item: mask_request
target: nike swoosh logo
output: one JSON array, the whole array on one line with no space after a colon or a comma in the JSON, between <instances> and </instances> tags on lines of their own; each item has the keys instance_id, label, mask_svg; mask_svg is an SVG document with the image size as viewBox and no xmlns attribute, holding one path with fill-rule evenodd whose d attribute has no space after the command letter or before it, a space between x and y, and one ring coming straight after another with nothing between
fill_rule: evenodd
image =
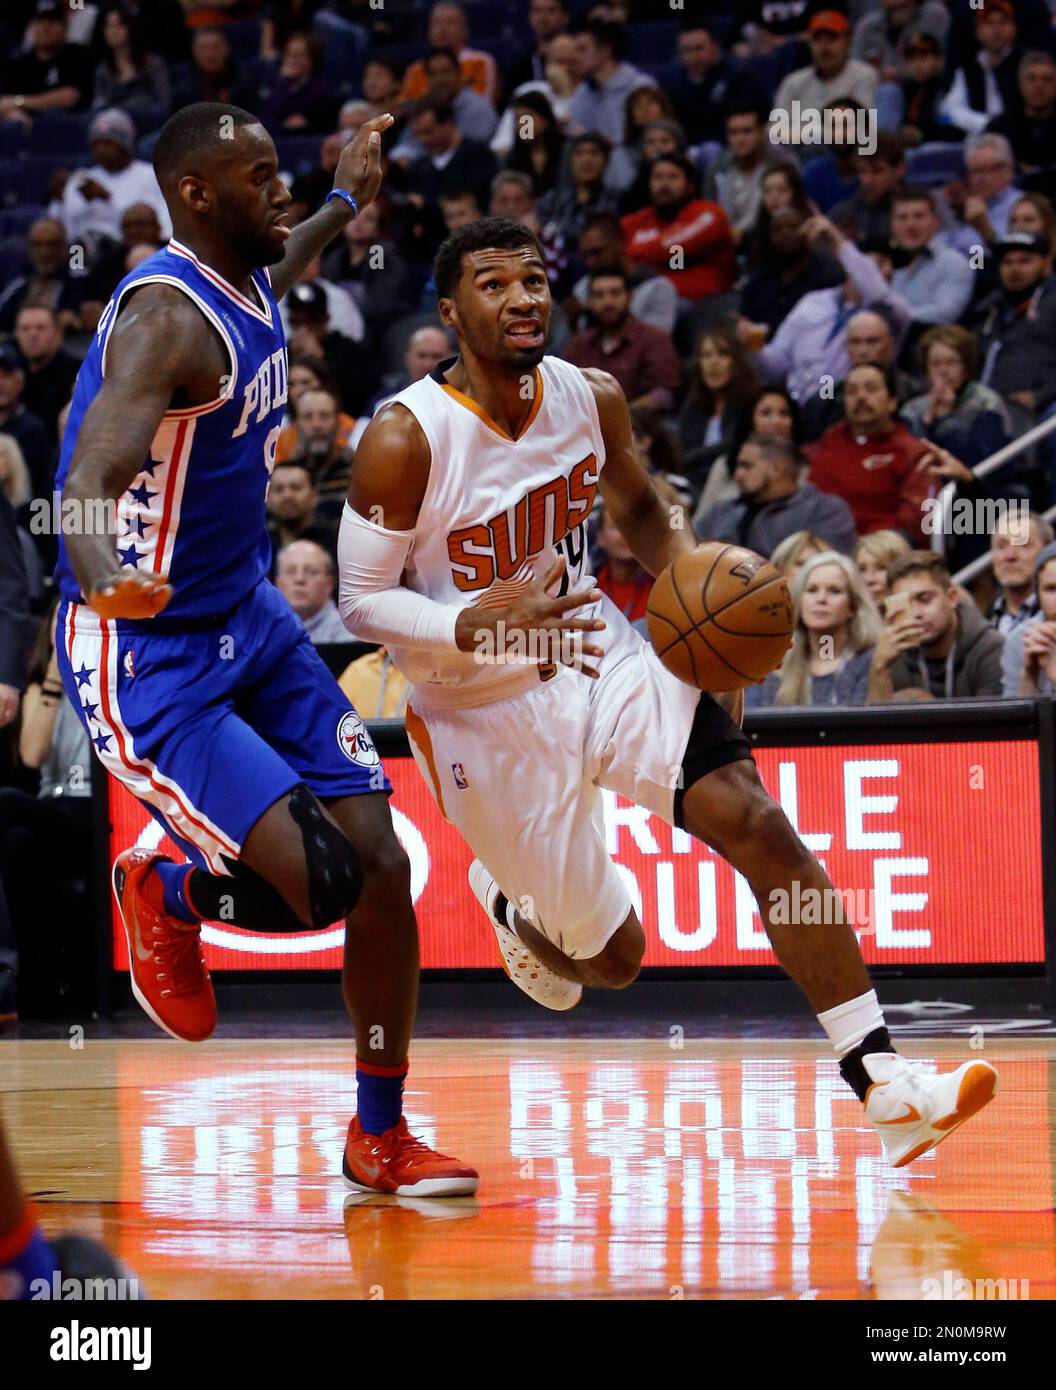
<instances>
[{"instance_id":1,"label":"nike swoosh logo","mask_svg":"<svg viewBox=\"0 0 1056 1390\"><path fill-rule=\"evenodd\" d=\"M147 963L153 959L153 951L143 947L139 921L133 904L130 908L132 930L131 934L136 957L141 963Z\"/></svg>"},{"instance_id":2,"label":"nike swoosh logo","mask_svg":"<svg viewBox=\"0 0 1056 1390\"><path fill-rule=\"evenodd\" d=\"M915 1108L911 1105L907 1104L906 1113L900 1116L876 1122L881 1125L890 1125L901 1124L911 1122L919 1122L921 1117Z\"/></svg>"},{"instance_id":3,"label":"nike swoosh logo","mask_svg":"<svg viewBox=\"0 0 1056 1390\"><path fill-rule=\"evenodd\" d=\"M374 1164L370 1164L360 1161L359 1167L366 1176L373 1181L377 1181L380 1177L382 1172L382 1164L379 1162Z\"/></svg>"}]
</instances>

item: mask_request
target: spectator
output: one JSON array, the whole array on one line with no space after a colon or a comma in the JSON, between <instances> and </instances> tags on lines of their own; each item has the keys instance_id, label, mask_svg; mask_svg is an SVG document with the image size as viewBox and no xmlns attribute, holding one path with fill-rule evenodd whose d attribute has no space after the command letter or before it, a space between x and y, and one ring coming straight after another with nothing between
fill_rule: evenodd
<instances>
[{"instance_id":1,"label":"spectator","mask_svg":"<svg viewBox=\"0 0 1056 1390\"><path fill-rule=\"evenodd\" d=\"M290 33L284 45L282 62L269 95L261 109L261 118L270 129L294 133L322 133L334 127L337 111L337 103L333 92L322 73L323 53L319 38L313 33Z\"/></svg>"},{"instance_id":2,"label":"spectator","mask_svg":"<svg viewBox=\"0 0 1056 1390\"><path fill-rule=\"evenodd\" d=\"M403 67L392 57L382 52L374 52L364 61L360 86L363 98L370 104L372 116L394 111L398 108L404 73Z\"/></svg>"},{"instance_id":3,"label":"spectator","mask_svg":"<svg viewBox=\"0 0 1056 1390\"><path fill-rule=\"evenodd\" d=\"M528 174L505 169L496 174L492 182L488 205L488 216L501 216L528 226L536 234L539 229L537 209L531 178Z\"/></svg>"},{"instance_id":4,"label":"spectator","mask_svg":"<svg viewBox=\"0 0 1056 1390\"><path fill-rule=\"evenodd\" d=\"M26 34L27 47L10 61L3 75L3 93L0 97L0 121L16 121L30 125L34 114L43 111L67 111L82 108L87 104L91 85L91 66L87 51L82 45L66 42L68 11L64 0L37 0Z\"/></svg>"},{"instance_id":5,"label":"spectator","mask_svg":"<svg viewBox=\"0 0 1056 1390\"><path fill-rule=\"evenodd\" d=\"M337 398L332 379L324 364L315 359L303 359L294 355L290 359L286 418L280 433L276 449L276 465L288 461L298 452L299 442L297 423L297 411L300 399L306 392L322 390ZM357 420L342 410L337 417L337 441L340 447L354 449L369 422L368 415Z\"/></svg>"},{"instance_id":6,"label":"spectator","mask_svg":"<svg viewBox=\"0 0 1056 1390\"><path fill-rule=\"evenodd\" d=\"M12 436L0 431L0 488L15 513L18 543L21 553L26 576L27 594L32 612L39 612L44 593L44 572L40 558L29 533L25 528L25 523L33 524L31 508L32 488L29 470L19 445Z\"/></svg>"},{"instance_id":7,"label":"spectator","mask_svg":"<svg viewBox=\"0 0 1056 1390\"><path fill-rule=\"evenodd\" d=\"M379 646L375 651L369 652L350 663L341 674L338 683L346 696L363 717L369 720L404 718L411 688L406 679L396 667L385 648Z\"/></svg>"},{"instance_id":8,"label":"spectator","mask_svg":"<svg viewBox=\"0 0 1056 1390\"><path fill-rule=\"evenodd\" d=\"M562 306L573 329L584 326L581 320L587 306L590 274L601 267L614 266L625 272L631 287L630 313L641 323L650 325L668 334L674 330L678 306L678 296L673 284L651 266L634 265L627 254L623 241L619 218L610 213L598 213L591 217L578 238L578 258L587 272L573 285L571 294Z\"/></svg>"},{"instance_id":9,"label":"spectator","mask_svg":"<svg viewBox=\"0 0 1056 1390\"><path fill-rule=\"evenodd\" d=\"M928 382L927 392L907 400L900 413L902 419L916 436L929 438L960 458L967 466L974 467L1009 442L1013 432L1008 407L998 393L975 379L978 368L978 342L974 333L955 324L931 327L920 341L920 357Z\"/></svg>"},{"instance_id":10,"label":"spectator","mask_svg":"<svg viewBox=\"0 0 1056 1390\"><path fill-rule=\"evenodd\" d=\"M327 280L352 297L364 322L368 341L377 341L388 326L413 309L412 287L407 265L396 243L382 235L382 211L376 200L362 208L359 214L345 225L342 236L326 255L323 265Z\"/></svg>"},{"instance_id":11,"label":"spectator","mask_svg":"<svg viewBox=\"0 0 1056 1390\"><path fill-rule=\"evenodd\" d=\"M344 624L333 598L336 579L336 565L332 554L313 541L301 539L293 541L278 553L275 584L304 626L313 644L346 643L354 640Z\"/></svg>"},{"instance_id":12,"label":"spectator","mask_svg":"<svg viewBox=\"0 0 1056 1390\"><path fill-rule=\"evenodd\" d=\"M61 324L54 310L40 306L22 307L16 318L16 339L25 376L23 399L27 410L43 423L53 441L57 441L57 422L59 413L69 400L79 366L78 361L64 350Z\"/></svg>"},{"instance_id":13,"label":"spectator","mask_svg":"<svg viewBox=\"0 0 1056 1390\"><path fill-rule=\"evenodd\" d=\"M770 561L785 577L787 581L791 584L807 562L812 556L824 553L829 549L824 540L811 531L805 530L789 536L777 546L770 556Z\"/></svg>"},{"instance_id":14,"label":"spectator","mask_svg":"<svg viewBox=\"0 0 1056 1390\"><path fill-rule=\"evenodd\" d=\"M157 129L167 117L171 107L170 78L165 62L156 53L147 51L145 31L141 20L135 17L123 3L115 3L103 11L98 31L102 40L102 56L95 69L93 109L120 109L126 112L140 128Z\"/></svg>"},{"instance_id":15,"label":"spectator","mask_svg":"<svg viewBox=\"0 0 1056 1390\"><path fill-rule=\"evenodd\" d=\"M601 507L595 540L598 551L594 571L594 583L620 610L630 623L646 636L646 611L653 580L634 556L616 525L610 520L604 507Z\"/></svg>"},{"instance_id":16,"label":"spectator","mask_svg":"<svg viewBox=\"0 0 1056 1390\"><path fill-rule=\"evenodd\" d=\"M441 194L439 201L446 234L483 217L483 211L474 192L469 190L454 190Z\"/></svg>"},{"instance_id":17,"label":"spectator","mask_svg":"<svg viewBox=\"0 0 1056 1390\"><path fill-rule=\"evenodd\" d=\"M572 247L589 220L597 214L616 211L617 203L615 192L605 186L604 177L611 150L610 144L604 137L585 133L569 142L569 159L570 181L545 194L539 199L538 212L544 238L562 247Z\"/></svg>"},{"instance_id":18,"label":"spectator","mask_svg":"<svg viewBox=\"0 0 1056 1390\"><path fill-rule=\"evenodd\" d=\"M1010 144L1004 136L989 131L966 140L965 146L966 185L953 184L946 189L947 199L961 223L947 234L948 244L972 257L982 244L995 242L1007 233L1009 216L1021 195L1013 185L1015 162Z\"/></svg>"},{"instance_id":19,"label":"spectator","mask_svg":"<svg viewBox=\"0 0 1056 1390\"><path fill-rule=\"evenodd\" d=\"M29 273L11 279L0 295L0 333L10 334L13 330L18 311L24 306L43 305L55 311L64 330L79 327L84 281L70 274L70 255L63 224L55 218L45 217L36 220L29 228L27 249L30 265Z\"/></svg>"},{"instance_id":20,"label":"spectator","mask_svg":"<svg viewBox=\"0 0 1056 1390\"><path fill-rule=\"evenodd\" d=\"M1056 216L1049 198L1039 193L1025 192L1020 195L1013 207L1009 218L1008 229L1011 233L1021 232L1041 236L1051 247L1056 246Z\"/></svg>"},{"instance_id":21,"label":"spectator","mask_svg":"<svg viewBox=\"0 0 1056 1390\"><path fill-rule=\"evenodd\" d=\"M22 357L13 344L0 344L0 432L13 438L18 445L29 470L32 495L50 498L54 468L54 448L46 424L26 408L23 400L26 382L26 377Z\"/></svg>"},{"instance_id":22,"label":"spectator","mask_svg":"<svg viewBox=\"0 0 1056 1390\"><path fill-rule=\"evenodd\" d=\"M893 196L891 219L891 241L901 255L891 283L893 291L907 304L914 325L954 324L965 311L972 297L974 278L972 268L961 254L942 244L940 237L940 219L934 195L929 188L912 184L896 191Z\"/></svg>"},{"instance_id":23,"label":"spectator","mask_svg":"<svg viewBox=\"0 0 1056 1390\"><path fill-rule=\"evenodd\" d=\"M629 410L634 448L649 474L661 480L685 507L689 507L692 497L692 489L682 472L679 447L672 432L665 423L664 412L648 406L637 406Z\"/></svg>"},{"instance_id":24,"label":"spectator","mask_svg":"<svg viewBox=\"0 0 1056 1390\"><path fill-rule=\"evenodd\" d=\"M898 398L902 400L917 395L920 385L919 379L908 375L896 367L897 342L882 304L874 310L861 310L853 314L847 324L845 339L847 369L839 374L840 379L824 377L821 390L801 401L804 436L810 442L817 440L829 428L844 418L844 392L846 373L861 364L873 364L892 374Z\"/></svg>"},{"instance_id":25,"label":"spectator","mask_svg":"<svg viewBox=\"0 0 1056 1390\"><path fill-rule=\"evenodd\" d=\"M578 65L581 80L574 92L570 103L568 128L571 135L587 132L604 135L612 145L618 144L624 136L627 98L636 87L653 85L652 80L630 64L622 61L626 38L623 27L601 20L588 20L576 30Z\"/></svg>"},{"instance_id":26,"label":"spectator","mask_svg":"<svg viewBox=\"0 0 1056 1390\"><path fill-rule=\"evenodd\" d=\"M1008 109L1014 109L1018 100L1017 75L1021 52L1016 42L1017 28L1013 0L986 0L985 7L975 12L975 31L978 49L974 57L956 69L949 91L941 107L941 113L951 124L972 135L981 133L990 121Z\"/></svg>"},{"instance_id":27,"label":"spectator","mask_svg":"<svg viewBox=\"0 0 1056 1390\"><path fill-rule=\"evenodd\" d=\"M704 331L700 337L686 397L678 422L685 474L699 487L703 483L716 460L729 452L735 440L743 434L760 387L758 376L736 334L725 327Z\"/></svg>"},{"instance_id":28,"label":"spectator","mask_svg":"<svg viewBox=\"0 0 1056 1390\"><path fill-rule=\"evenodd\" d=\"M482 207L486 205L496 168L494 157L486 144L466 139L458 129L451 104L424 97L413 109L410 118L410 132L427 153L411 163L407 172L406 185L423 218L423 239L419 254L429 260L442 238L436 211L437 200L444 194L456 190L471 190Z\"/></svg>"},{"instance_id":29,"label":"spectator","mask_svg":"<svg viewBox=\"0 0 1056 1390\"><path fill-rule=\"evenodd\" d=\"M705 17L687 20L678 38L678 60L665 77L663 86L671 100L675 115L693 145L708 141L721 141L724 133L728 134L728 113L731 107L744 103L754 111L764 96L745 68L723 52L714 24Z\"/></svg>"},{"instance_id":30,"label":"spectator","mask_svg":"<svg viewBox=\"0 0 1056 1390\"><path fill-rule=\"evenodd\" d=\"M121 215L121 242L111 249L102 251L91 271L81 282L83 298L79 325L87 331L94 331L104 308L119 283L129 271L128 257L134 248L146 245L158 250L162 241L162 234L155 209L148 203L132 203Z\"/></svg>"},{"instance_id":31,"label":"spectator","mask_svg":"<svg viewBox=\"0 0 1056 1390\"><path fill-rule=\"evenodd\" d=\"M552 60L554 44L573 37L568 34L569 10L565 0L529 0L527 20L533 36L532 46L513 62L505 74L506 86L515 96L525 83L545 83Z\"/></svg>"},{"instance_id":32,"label":"spectator","mask_svg":"<svg viewBox=\"0 0 1056 1390\"><path fill-rule=\"evenodd\" d=\"M462 76L466 85L494 106L498 105L500 91L499 74L494 59L489 53L468 47L470 32L464 6L447 0L441 0L430 8L427 33L430 48L451 48L458 56ZM426 94L428 84L424 63L420 60L411 64L405 75L401 97L402 102L416 102Z\"/></svg>"},{"instance_id":33,"label":"spectator","mask_svg":"<svg viewBox=\"0 0 1056 1390\"><path fill-rule=\"evenodd\" d=\"M1005 638L1002 660L1002 694L1009 698L1051 695L1056 691L1056 546L1050 543L1039 552L1034 561L1031 590L1035 603L1035 615L1011 630Z\"/></svg>"},{"instance_id":34,"label":"spectator","mask_svg":"<svg viewBox=\"0 0 1056 1390\"><path fill-rule=\"evenodd\" d=\"M292 225L299 223L318 209L334 185L336 168L342 150L352 136L346 131L340 130L326 134L320 143L316 166L293 179L290 189L292 201L286 212Z\"/></svg>"},{"instance_id":35,"label":"spectator","mask_svg":"<svg viewBox=\"0 0 1056 1390\"><path fill-rule=\"evenodd\" d=\"M896 76L913 40L920 34L928 35L939 47L943 43L951 18L942 0L882 0L882 6L862 16L855 27L852 47L853 57L876 67L885 81L891 81Z\"/></svg>"},{"instance_id":36,"label":"spectator","mask_svg":"<svg viewBox=\"0 0 1056 1390\"><path fill-rule=\"evenodd\" d=\"M154 208L165 241L171 236L171 223L154 171L145 161L134 158L136 132L131 118L124 111L110 110L96 114L90 125L88 135L93 163L87 169L75 171L67 181L62 199L62 217L70 243L86 246L91 261L101 250L104 238L115 243L121 239L121 216L133 203L145 203Z\"/></svg>"},{"instance_id":37,"label":"spectator","mask_svg":"<svg viewBox=\"0 0 1056 1390\"><path fill-rule=\"evenodd\" d=\"M1051 272L1051 247L1041 237L1015 232L997 243L993 251L998 260L999 286L981 301L970 319L978 334L983 365L979 380L1022 408L1030 419L1056 401L1056 285Z\"/></svg>"},{"instance_id":38,"label":"spectator","mask_svg":"<svg viewBox=\"0 0 1056 1390\"><path fill-rule=\"evenodd\" d=\"M316 255L305 267L296 281L298 286L313 286L322 290L325 297L327 315L330 327L333 331L357 345L363 343L365 336L365 324L357 303L350 294L323 276L321 255ZM289 315L291 301L285 299L280 305L280 312L286 332L290 333L291 325Z\"/></svg>"},{"instance_id":39,"label":"spectator","mask_svg":"<svg viewBox=\"0 0 1056 1390\"><path fill-rule=\"evenodd\" d=\"M734 241L726 213L716 204L695 196L696 171L686 158L667 155L654 161L650 170L650 206L640 212L628 214L621 221L627 251L632 261L653 265L673 283L682 301L693 302L731 290L734 279Z\"/></svg>"},{"instance_id":40,"label":"spectator","mask_svg":"<svg viewBox=\"0 0 1056 1390\"><path fill-rule=\"evenodd\" d=\"M342 407L353 416L364 414L377 378L377 362L369 345L356 342L331 327L327 293L320 283L302 282L294 285L287 294L284 305L288 315L290 352L327 368L337 387Z\"/></svg>"},{"instance_id":41,"label":"spectator","mask_svg":"<svg viewBox=\"0 0 1056 1390\"><path fill-rule=\"evenodd\" d=\"M895 561L910 553L910 546L904 536L894 530L881 530L872 532L860 538L855 546L852 557L876 605L880 608L889 591L888 573Z\"/></svg>"},{"instance_id":42,"label":"spectator","mask_svg":"<svg viewBox=\"0 0 1056 1390\"><path fill-rule=\"evenodd\" d=\"M877 69L850 56L851 26L847 16L835 10L826 9L815 12L806 26L812 64L789 73L781 82L774 98L773 107L776 112L787 113L791 127L793 144L798 144L798 113L808 111L821 112L838 98L851 97L867 109L874 109L878 80Z\"/></svg>"},{"instance_id":43,"label":"spectator","mask_svg":"<svg viewBox=\"0 0 1056 1390\"><path fill-rule=\"evenodd\" d=\"M741 447L750 435L779 439L792 444L798 456L802 445L801 419L797 404L782 387L764 387L751 405L750 411L742 413L733 433L730 447L714 461L708 472L704 487L699 494L694 515L694 525L709 510L723 503L736 500L739 490L733 476L733 465Z\"/></svg>"},{"instance_id":44,"label":"spectator","mask_svg":"<svg viewBox=\"0 0 1056 1390\"><path fill-rule=\"evenodd\" d=\"M478 142L489 142L499 121L493 104L465 83L456 53L451 48L431 48L423 59L427 85L426 96L434 101L451 105L456 125L463 136ZM413 135L406 131L398 144L393 150L391 157L395 160L406 159L410 161L420 158L426 153L425 148L414 140Z\"/></svg>"},{"instance_id":45,"label":"spectator","mask_svg":"<svg viewBox=\"0 0 1056 1390\"><path fill-rule=\"evenodd\" d=\"M455 356L455 351L446 332L439 323L433 325L424 325L411 334L403 357L403 373L385 379L382 394L372 403L371 414L375 413L395 394L434 371L442 364Z\"/></svg>"},{"instance_id":46,"label":"spectator","mask_svg":"<svg viewBox=\"0 0 1056 1390\"><path fill-rule=\"evenodd\" d=\"M723 208L732 226L735 237L739 239L756 225L762 206L763 180L769 172L782 166L782 158L769 143L766 124L759 108L744 104L729 107L725 120L725 148L708 170L705 188L706 196Z\"/></svg>"},{"instance_id":47,"label":"spectator","mask_svg":"<svg viewBox=\"0 0 1056 1390\"><path fill-rule=\"evenodd\" d=\"M509 109L513 119L512 143L506 155L504 168L530 176L534 194L538 197L557 186L564 161L564 138L550 103L541 91L526 91L514 99Z\"/></svg>"},{"instance_id":48,"label":"spectator","mask_svg":"<svg viewBox=\"0 0 1056 1390\"><path fill-rule=\"evenodd\" d=\"M334 547L334 538L327 528L316 523L316 513L319 497L311 472L306 462L288 458L285 462L276 462L269 482L266 500L267 528L272 542L273 564L277 563L278 552L296 540L309 539L331 551Z\"/></svg>"},{"instance_id":49,"label":"spectator","mask_svg":"<svg viewBox=\"0 0 1056 1390\"><path fill-rule=\"evenodd\" d=\"M820 492L812 483L800 481L800 457L793 443L779 438L750 435L738 451L732 476L740 494L737 499L719 504L694 519L694 530L703 539L719 540L741 545L767 556L787 537L809 526L833 549L849 554L856 539L853 519L846 503L838 497Z\"/></svg>"},{"instance_id":50,"label":"spectator","mask_svg":"<svg viewBox=\"0 0 1056 1390\"><path fill-rule=\"evenodd\" d=\"M745 0L737 7L738 13L733 32L742 34L741 42L734 44L734 51L738 56L767 55L787 44L805 42L807 37L807 25L813 13L818 7L817 0L785 0L777 5L770 0Z\"/></svg>"},{"instance_id":51,"label":"spectator","mask_svg":"<svg viewBox=\"0 0 1056 1390\"><path fill-rule=\"evenodd\" d=\"M869 687L869 704L889 700L894 692L920 686L937 699L966 698L999 698L1002 692L1002 652L1005 638L986 623L971 599L965 598L953 583L943 558L934 552L916 550L893 564L889 576L891 593L886 602L887 619L876 647Z\"/></svg>"},{"instance_id":52,"label":"spectator","mask_svg":"<svg viewBox=\"0 0 1056 1390\"><path fill-rule=\"evenodd\" d=\"M760 685L747 688L745 707L865 705L867 699L874 649L881 632L881 621L873 600L852 560L832 550L824 550L807 558L792 581L792 596L796 616L792 645L779 668Z\"/></svg>"},{"instance_id":53,"label":"spectator","mask_svg":"<svg viewBox=\"0 0 1056 1390\"><path fill-rule=\"evenodd\" d=\"M27 582L12 506L5 495L0 491L0 632L0 731L10 725L18 716L26 675L26 638L29 620L29 608Z\"/></svg>"},{"instance_id":54,"label":"spectator","mask_svg":"<svg viewBox=\"0 0 1056 1390\"><path fill-rule=\"evenodd\" d=\"M1009 110L991 120L986 129L1008 139L1021 174L1034 174L1050 168L1056 158L1056 60L1050 52L1032 51L1024 55L1018 66L1018 83L1019 101Z\"/></svg>"},{"instance_id":55,"label":"spectator","mask_svg":"<svg viewBox=\"0 0 1056 1390\"><path fill-rule=\"evenodd\" d=\"M880 128L897 134L907 149L931 142L961 142L966 133L942 114L941 106L946 90L943 47L935 35L924 30L913 30L906 40L898 76L883 83L878 92L878 121Z\"/></svg>"},{"instance_id":56,"label":"spectator","mask_svg":"<svg viewBox=\"0 0 1056 1390\"><path fill-rule=\"evenodd\" d=\"M1038 614L1038 600L1033 583L1036 562L1040 554L1051 545L1056 537L1050 523L1036 513L1030 512L1025 518L1019 510L1008 509L998 520L991 538L992 568L998 591L986 615L990 624L1005 637Z\"/></svg>"},{"instance_id":57,"label":"spectator","mask_svg":"<svg viewBox=\"0 0 1056 1390\"><path fill-rule=\"evenodd\" d=\"M590 275L589 306L595 325L578 333L567 342L561 356L580 368L598 367L615 377L631 405L646 405L671 410L680 384L680 365L669 334L635 320L630 311L631 293L630 280L625 271L617 267L602 267Z\"/></svg>"},{"instance_id":58,"label":"spectator","mask_svg":"<svg viewBox=\"0 0 1056 1390\"><path fill-rule=\"evenodd\" d=\"M861 268L874 293L880 293L878 275L842 232L828 219L819 214L805 213L796 206L765 212L759 226L766 229L756 256L757 268L742 287L740 308L753 346L772 340L791 311L808 295L844 284L846 290L847 264ZM881 295L887 297L886 282Z\"/></svg>"},{"instance_id":59,"label":"spectator","mask_svg":"<svg viewBox=\"0 0 1056 1390\"><path fill-rule=\"evenodd\" d=\"M253 109L257 104L255 88L240 71L228 38L221 26L208 26L195 29L191 41L191 61L174 85L173 105L175 109L202 101L214 101Z\"/></svg>"},{"instance_id":60,"label":"spectator","mask_svg":"<svg viewBox=\"0 0 1056 1390\"><path fill-rule=\"evenodd\" d=\"M859 534L880 529L899 529L915 540L922 535L922 503L933 487L931 476L920 466L931 450L896 419L898 400L892 376L878 365L863 364L853 368L846 378L844 393L845 421L829 428L817 442L807 447L811 481L823 491L835 493L849 503Z\"/></svg>"},{"instance_id":61,"label":"spectator","mask_svg":"<svg viewBox=\"0 0 1056 1390\"><path fill-rule=\"evenodd\" d=\"M858 112L861 108L853 99L845 98L831 102L822 115L831 122L832 141L827 152L815 155L809 159L802 174L807 194L820 212L828 214L838 205L854 198L859 190L858 163Z\"/></svg>"},{"instance_id":62,"label":"spectator","mask_svg":"<svg viewBox=\"0 0 1056 1390\"><path fill-rule=\"evenodd\" d=\"M517 131L518 105L523 106L526 97L543 97L552 113L556 125L563 135L568 119L572 96L578 83L577 42L572 35L563 33L556 36L550 44L546 70L544 77L517 85L489 145L498 158L506 156L512 148Z\"/></svg>"},{"instance_id":63,"label":"spectator","mask_svg":"<svg viewBox=\"0 0 1056 1390\"><path fill-rule=\"evenodd\" d=\"M297 411L298 445L293 461L302 462L309 468L318 497L315 516L315 523L335 538L346 496L354 454L353 446L339 443L339 414L337 400L331 392L324 390L311 390L301 395Z\"/></svg>"},{"instance_id":64,"label":"spectator","mask_svg":"<svg viewBox=\"0 0 1056 1390\"><path fill-rule=\"evenodd\" d=\"M676 120L669 99L659 88L651 85L637 87L629 93L626 102L625 127L621 143L614 148L606 174L606 181L629 199L631 188L637 185L641 195L626 207L628 211L637 210L647 202L647 167L657 155L671 153L684 154L686 150L685 133ZM647 147L644 140L647 131L656 132L657 128L664 128L667 137L658 148L655 140Z\"/></svg>"},{"instance_id":65,"label":"spectator","mask_svg":"<svg viewBox=\"0 0 1056 1390\"><path fill-rule=\"evenodd\" d=\"M905 178L906 167L904 151L898 136L882 131L876 135L874 152L859 151L857 165L859 189L851 198L831 209L831 220L855 239L888 240L890 236L893 196Z\"/></svg>"}]
</instances>

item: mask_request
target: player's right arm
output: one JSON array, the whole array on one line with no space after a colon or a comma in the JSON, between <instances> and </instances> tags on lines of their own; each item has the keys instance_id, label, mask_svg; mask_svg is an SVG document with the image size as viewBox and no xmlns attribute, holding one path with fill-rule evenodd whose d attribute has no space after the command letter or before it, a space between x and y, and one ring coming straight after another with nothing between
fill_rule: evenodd
<instances>
[{"instance_id":1,"label":"player's right arm","mask_svg":"<svg viewBox=\"0 0 1056 1390\"><path fill-rule=\"evenodd\" d=\"M220 378L228 368L217 336L185 294L165 285L146 285L125 300L107 343L104 379L81 424L63 493L63 502L74 500L85 519L111 514L113 508L98 503L115 503L142 469L163 416L178 396L180 406L206 403L220 395ZM103 617L149 618L161 610L172 595L165 577L119 565L115 537L109 527L95 528L87 524L72 528L65 538L69 560L87 603Z\"/></svg>"},{"instance_id":2,"label":"player's right arm","mask_svg":"<svg viewBox=\"0 0 1056 1390\"><path fill-rule=\"evenodd\" d=\"M545 592L558 581L563 562L557 561L534 579L505 607L460 607L434 600L403 587L401 579L412 546L429 477L432 453L420 424L407 408L396 402L376 415L357 446L338 542L339 606L346 625L356 637L388 646L425 646L454 652L505 651L514 634L545 631L586 633L604 628L602 620L569 617L570 612L600 596L594 588L554 599ZM569 663L589 675L598 674L570 652ZM582 643L579 654L600 658L601 648Z\"/></svg>"}]
</instances>

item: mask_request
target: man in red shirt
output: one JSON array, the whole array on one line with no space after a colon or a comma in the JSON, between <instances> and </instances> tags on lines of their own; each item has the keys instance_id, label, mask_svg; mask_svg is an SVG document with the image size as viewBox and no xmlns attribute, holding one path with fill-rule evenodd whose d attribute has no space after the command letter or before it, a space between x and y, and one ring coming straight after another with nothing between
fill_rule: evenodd
<instances>
[{"instance_id":1,"label":"man in red shirt","mask_svg":"<svg viewBox=\"0 0 1056 1390\"><path fill-rule=\"evenodd\" d=\"M845 420L830 427L806 452L810 465L810 481L821 490L841 496L850 506L859 535L882 529L896 529L906 534L914 544L927 543L922 533L922 500L938 491L944 480L924 461L936 452L930 443L914 436L895 416L899 403L890 373L876 364L861 364L850 371L844 386Z\"/></svg>"},{"instance_id":2,"label":"man in red shirt","mask_svg":"<svg viewBox=\"0 0 1056 1390\"><path fill-rule=\"evenodd\" d=\"M735 254L733 234L726 214L719 204L695 196L698 174L691 162L679 155L662 155L653 161L649 175L650 206L621 218L625 247L632 261L652 266L671 280L681 298L690 302L730 290L734 284Z\"/></svg>"}]
</instances>

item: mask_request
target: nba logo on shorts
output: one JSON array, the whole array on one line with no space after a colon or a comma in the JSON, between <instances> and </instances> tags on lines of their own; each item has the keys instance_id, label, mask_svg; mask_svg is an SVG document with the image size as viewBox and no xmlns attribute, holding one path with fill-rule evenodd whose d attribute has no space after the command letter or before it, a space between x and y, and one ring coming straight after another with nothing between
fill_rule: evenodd
<instances>
[{"instance_id":1,"label":"nba logo on shorts","mask_svg":"<svg viewBox=\"0 0 1056 1390\"><path fill-rule=\"evenodd\" d=\"M123 663L124 673L127 678L131 679L135 676L134 663L134 649L129 649L124 653Z\"/></svg>"},{"instance_id":2,"label":"nba logo on shorts","mask_svg":"<svg viewBox=\"0 0 1056 1390\"><path fill-rule=\"evenodd\" d=\"M453 763L451 766L456 787L460 789L468 789L469 785L462 763Z\"/></svg>"},{"instance_id":3,"label":"nba logo on shorts","mask_svg":"<svg viewBox=\"0 0 1056 1390\"><path fill-rule=\"evenodd\" d=\"M337 741L342 751L348 759L364 767L377 767L380 762L379 756L362 720L354 711L350 710L342 715L337 728Z\"/></svg>"}]
</instances>

